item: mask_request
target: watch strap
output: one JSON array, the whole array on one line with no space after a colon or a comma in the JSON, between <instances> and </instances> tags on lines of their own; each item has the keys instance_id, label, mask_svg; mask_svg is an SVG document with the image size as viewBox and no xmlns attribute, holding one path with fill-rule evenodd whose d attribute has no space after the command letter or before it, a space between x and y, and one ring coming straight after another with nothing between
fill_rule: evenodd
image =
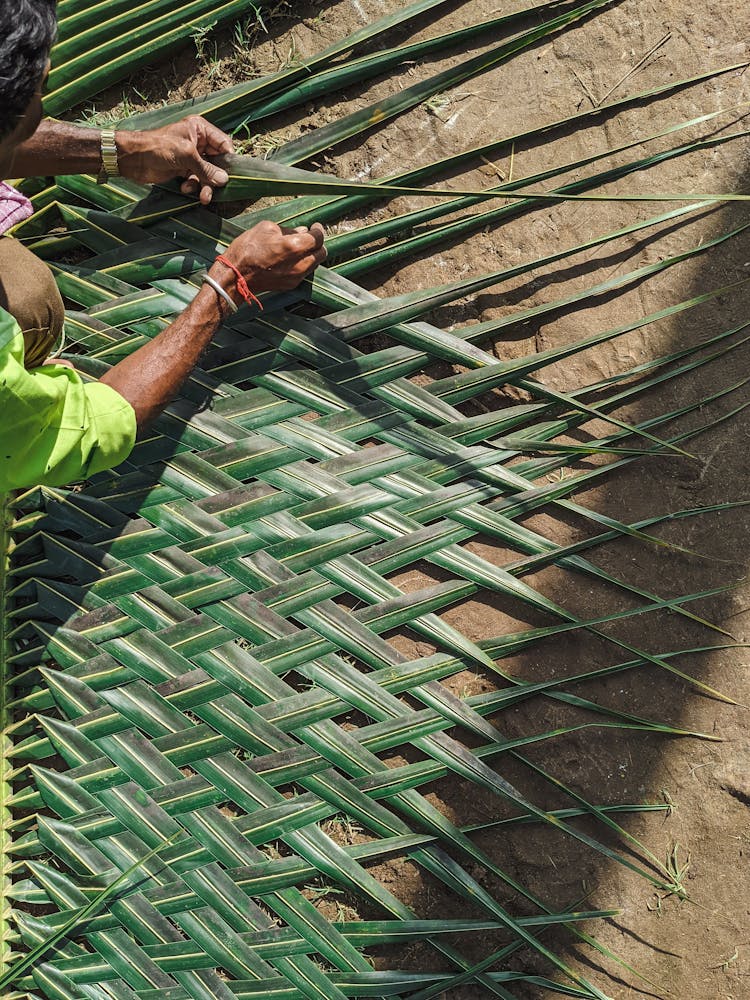
<instances>
[{"instance_id":1,"label":"watch strap","mask_svg":"<svg viewBox=\"0 0 750 1000\"><path fill-rule=\"evenodd\" d=\"M118 160L118 152L116 142L116 134L114 129L102 129L100 135L101 164L98 179L98 183L105 183L112 177L120 176Z\"/></svg>"}]
</instances>

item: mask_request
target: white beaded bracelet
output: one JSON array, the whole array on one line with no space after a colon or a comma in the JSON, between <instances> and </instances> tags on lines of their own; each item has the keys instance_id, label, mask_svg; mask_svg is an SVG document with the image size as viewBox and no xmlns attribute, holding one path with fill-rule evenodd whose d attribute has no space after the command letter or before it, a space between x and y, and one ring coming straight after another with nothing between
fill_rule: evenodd
<instances>
[{"instance_id":1,"label":"white beaded bracelet","mask_svg":"<svg viewBox=\"0 0 750 1000\"><path fill-rule=\"evenodd\" d=\"M232 314L236 314L238 311L238 307L223 287L214 279L210 275L205 274L202 279L202 283L207 284L215 290L218 295L226 301Z\"/></svg>"}]
</instances>

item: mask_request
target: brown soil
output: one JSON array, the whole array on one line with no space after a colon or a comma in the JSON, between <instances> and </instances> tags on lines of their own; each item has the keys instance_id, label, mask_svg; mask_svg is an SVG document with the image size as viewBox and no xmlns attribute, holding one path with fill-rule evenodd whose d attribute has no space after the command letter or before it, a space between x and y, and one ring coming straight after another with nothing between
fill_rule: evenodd
<instances>
[{"instance_id":1,"label":"brown soil","mask_svg":"<svg viewBox=\"0 0 750 1000\"><path fill-rule=\"evenodd\" d=\"M671 811L622 816L622 824L661 860L674 851L691 901L659 897L646 881L567 838L533 826L483 834L477 840L504 868L556 907L587 895L585 906L621 907L622 915L590 927L601 943L659 986L650 988L619 964L561 934L544 939L616 1000L666 993L681 1000L741 1000L750 996L750 745L747 708L722 703L654 665L575 689L576 693L627 712L716 736L719 742L602 728L600 718L542 698L494 720L506 734L516 735L586 722L591 727L527 749L527 755L594 803L668 802ZM706 0L702 3L625 0L558 38L345 146L317 164L344 177L378 177L582 110L604 96L667 33L672 37L612 97L623 96L748 58L750 13L746 0ZM544 207L504 226L364 280L371 288L390 295L532 259L669 208L661 204L577 204ZM698 463L671 457L645 460L616 472L578 500L595 510L630 521L667 511L748 497L749 434L743 413L690 442ZM264 74L296 55L304 57L394 6L392 0L344 0L316 5L295 3L294 17L269 19L270 37L260 35L250 57L236 54L230 32L220 35L196 72L190 52L138 85L148 103L215 89L251 71ZM749 217L736 203L682 225L619 241L438 311L433 320L443 326L496 317L557 297L697 244ZM749 507L657 527L658 536L706 555L704 559L626 539L608 545L591 556L601 568L666 597L739 582L746 573ZM527 324L493 346L498 357L515 357L578 338L749 276L750 247L742 234L729 243L591 307ZM514 177L601 150L750 98L750 73L734 72L578 131L554 133L545 144L514 150ZM707 337L747 319L750 295L744 285L711 302L543 370L542 381L559 389L571 388ZM743 139L694 153L618 183L618 193L750 191L750 145ZM648 395L619 415L632 421L675 408L745 378L749 354L744 348ZM614 646L575 633L503 663L524 679L558 676L620 661ZM287 117L270 136L288 138L463 58L456 52L446 60L412 66L404 78L390 77ZM656 653L722 642L722 637L666 611L625 621L609 631ZM583 617L632 605L616 589L549 568L526 581ZM463 605L444 616L474 639L548 621L498 597ZM679 668L748 705L750 684L745 648L680 657ZM460 915L455 901L410 863L392 862L374 871L423 916ZM426 790L460 824L500 819L505 806L453 780ZM750 589L743 583L692 608L730 631L738 643L750 640ZM471 0L421 27L425 36L498 13L497 0ZM569 804L510 760L494 765L536 802L549 808ZM531 525L559 543L592 533L591 525L545 513L530 518ZM731 114L620 156L640 155L733 125L738 114ZM509 154L445 182L460 189L488 185L488 176L510 172ZM685 418L682 427L697 426L744 402L745 387ZM475 670L453 680L458 693L487 690L495 681ZM516 557L478 538L470 547L502 564ZM413 968L428 960L416 946L398 955L400 965ZM481 1000L486 991L468 986L450 993L451 1000ZM543 969L534 954L521 952L513 967ZM419 656L430 649L406 636L394 641ZM371 219L406 210L404 201L376 208ZM401 583L416 586L430 570L420 567L403 576ZM490 938L472 943L478 959L495 946ZM485 881L518 911L519 905L501 887ZM254 141L256 150L269 146L269 136ZM486 405L502 405L509 397L494 397Z\"/></svg>"}]
</instances>

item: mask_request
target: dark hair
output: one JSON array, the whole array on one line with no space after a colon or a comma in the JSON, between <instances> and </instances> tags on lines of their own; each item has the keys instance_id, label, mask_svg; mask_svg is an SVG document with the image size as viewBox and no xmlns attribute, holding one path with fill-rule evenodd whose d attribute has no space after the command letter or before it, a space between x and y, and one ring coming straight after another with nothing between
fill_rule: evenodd
<instances>
[{"instance_id":1,"label":"dark hair","mask_svg":"<svg viewBox=\"0 0 750 1000\"><path fill-rule=\"evenodd\" d=\"M0 140L14 130L29 104L42 79L43 73L56 32L56 0L0 0Z\"/></svg>"}]
</instances>

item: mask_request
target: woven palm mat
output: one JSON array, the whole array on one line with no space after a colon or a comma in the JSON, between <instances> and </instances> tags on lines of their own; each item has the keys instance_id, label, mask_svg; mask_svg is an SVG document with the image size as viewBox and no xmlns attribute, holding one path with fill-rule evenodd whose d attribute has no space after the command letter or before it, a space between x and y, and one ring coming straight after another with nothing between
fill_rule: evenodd
<instances>
[{"instance_id":1,"label":"woven palm mat","mask_svg":"<svg viewBox=\"0 0 750 1000\"><path fill-rule=\"evenodd\" d=\"M389 331L393 346L363 355L347 328L270 306L261 315L245 310L226 324L174 403L118 469L74 490L36 489L15 502L14 635L17 707L16 760L33 769L33 783L17 792L15 856L23 864L13 894L21 907L16 920L27 947L46 940L83 906L99 900L82 928L62 939L15 985L46 996L160 1000L251 997L433 996L465 980L504 997L503 973L473 967L441 930L506 929L506 944L495 961L526 943L552 960L529 918L518 920L480 882L482 869L511 883L543 918L546 904L515 883L419 789L429 781L462 779L512 805L512 814L557 824L596 849L598 844L532 804L493 768L494 758L514 747L487 718L524 695L521 682L461 700L442 682L471 667L501 671L501 659L551 630L528 631L474 643L440 618L441 611L473 595L496 592L519 597L518 607L556 608L519 579L523 559L506 571L461 545L478 534L514 542L532 559L551 558L557 547L511 518L573 492L570 482L539 479L567 459L537 457L518 462L496 439L518 408L468 417L459 406L507 380L500 363L418 387L406 377L434 360ZM175 234L62 206L86 262L58 268L59 284L70 301L68 335L86 346L78 366L93 376L157 333L191 298L199 279L169 277L138 288L139 267L175 257L172 235L193 255L185 275L206 264L222 243L203 226L207 213L184 215ZM469 921L424 920L367 870L385 858L408 857L477 915ZM404 939L429 941L439 972L374 972L362 949ZM382 921L328 921L304 888L317 879L369 901ZM405 594L388 577L424 559L438 568L447 581ZM409 661L386 637L408 626L438 651ZM355 846L337 843L322 825L335 816L358 825L364 834ZM555 780L515 751L539 779ZM572 995L593 996L579 979ZM387 763L394 750L413 763ZM136 198L123 182L123 205ZM351 296L373 299L348 283Z\"/></svg>"}]
</instances>

